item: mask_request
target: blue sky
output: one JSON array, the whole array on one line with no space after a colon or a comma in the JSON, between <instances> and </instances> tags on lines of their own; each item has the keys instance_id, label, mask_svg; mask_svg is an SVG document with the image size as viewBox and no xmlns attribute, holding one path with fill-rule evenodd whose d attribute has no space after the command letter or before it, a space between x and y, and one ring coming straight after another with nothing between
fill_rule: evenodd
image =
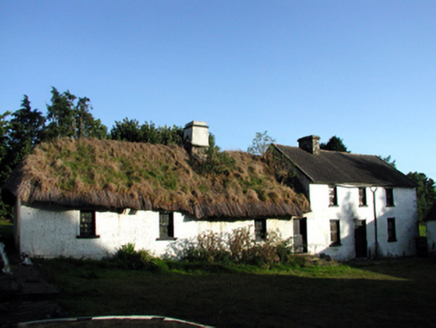
<instances>
[{"instance_id":1,"label":"blue sky","mask_svg":"<svg viewBox=\"0 0 436 328\"><path fill-rule=\"evenodd\" d=\"M202 0L152 1L140 0L47 1L0 0L0 112L19 110L24 93L29 96L32 106L46 114L46 104L50 102L52 85L62 92L67 90L77 96L90 98L93 106L92 114L110 128L125 117L165 125L183 125L192 120L206 121L221 148L225 150L246 150L257 132L267 131L280 144L296 146L298 138L312 134L319 135L324 143L333 135L340 137L351 152L386 156L391 155L401 172L419 171L436 180L436 1L310 1Z\"/></svg>"}]
</instances>

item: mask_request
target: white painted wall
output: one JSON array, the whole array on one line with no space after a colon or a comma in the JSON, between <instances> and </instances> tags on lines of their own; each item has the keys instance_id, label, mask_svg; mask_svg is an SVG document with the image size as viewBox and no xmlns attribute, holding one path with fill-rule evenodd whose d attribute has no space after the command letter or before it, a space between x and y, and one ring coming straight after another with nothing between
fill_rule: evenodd
<instances>
[{"instance_id":1,"label":"white painted wall","mask_svg":"<svg viewBox=\"0 0 436 328\"><path fill-rule=\"evenodd\" d=\"M159 240L159 213L151 211L139 211L134 215L103 212L96 212L96 233L100 237L91 239L75 238L79 233L80 211L52 207L38 208L18 204L17 209L16 236L21 252L27 252L30 256L51 257L64 256L98 258L114 253L120 246L129 243L135 244L137 249L145 249L157 256L177 256L179 250L187 243L192 242L201 232L208 231L231 233L235 228L249 228L254 238L254 220L214 221L196 220L189 216L179 213L174 213L174 235L177 240ZM309 185L312 212L307 214L307 230L308 252L312 254L326 254L337 260L347 260L355 257L354 220L366 220L368 251L368 256L375 256L375 243L373 195L368 186L367 191L367 206L359 207L358 203L359 197L358 188L354 186L337 186L338 206L330 207L328 185ZM378 240L378 253L380 257L389 257L410 256L415 254L415 239L418 235L416 194L413 188L394 188L394 207L385 207L385 189L380 187L375 191L376 201ZM267 232L278 231L285 240L293 235L293 221L289 220L267 219ZM340 228L341 246L330 247L330 219L340 220ZM397 241L388 243L387 218L395 217ZM436 236L430 236L435 241Z\"/></svg>"},{"instance_id":2,"label":"white painted wall","mask_svg":"<svg viewBox=\"0 0 436 328\"><path fill-rule=\"evenodd\" d=\"M355 257L354 220L366 220L368 251L368 256L375 256L375 233L373 195L369 187L366 188L367 200L367 206L359 207L359 194L358 187L343 185L337 187L338 206L329 207L329 192L328 185L312 184L309 186L310 192L310 200L312 212L307 215L308 251L312 254L326 254L337 260L347 260ZM394 188L394 207L386 207L384 187L379 187L375 190L378 244L378 256L383 257L413 256L416 250L415 243L418 232L417 220L418 220L416 196L415 188ZM341 246L330 246L330 223L332 219L340 221L340 228ZM388 242L387 219L395 217L397 242Z\"/></svg>"},{"instance_id":3,"label":"white painted wall","mask_svg":"<svg viewBox=\"0 0 436 328\"><path fill-rule=\"evenodd\" d=\"M100 238L76 238L79 233L80 211L57 208L38 208L21 205L19 209L20 214L17 225L21 252L25 252L31 256L46 257L68 256L80 258L101 258L113 253L123 245L129 243L135 244L137 250L146 249L156 256L177 257L178 250L189 242L194 241L197 235L205 231L229 233L238 228L249 228L254 238L254 220L218 221L199 221L180 213L174 213L174 235L177 240L159 240L159 213L151 211L138 211L135 215L121 214L110 212L96 212L96 234ZM293 232L293 225L292 220L267 219L267 232L279 231L284 239L291 237Z\"/></svg>"},{"instance_id":4,"label":"white painted wall","mask_svg":"<svg viewBox=\"0 0 436 328\"><path fill-rule=\"evenodd\" d=\"M436 220L426 221L426 231L428 250L429 254L434 255L436 255Z\"/></svg>"}]
</instances>

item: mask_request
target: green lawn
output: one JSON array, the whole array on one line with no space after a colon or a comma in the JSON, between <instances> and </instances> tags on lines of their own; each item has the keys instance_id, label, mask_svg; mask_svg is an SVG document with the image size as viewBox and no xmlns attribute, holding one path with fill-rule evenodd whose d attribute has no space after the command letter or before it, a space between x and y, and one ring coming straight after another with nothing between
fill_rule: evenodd
<instances>
[{"instance_id":1,"label":"green lawn","mask_svg":"<svg viewBox=\"0 0 436 328\"><path fill-rule=\"evenodd\" d=\"M426 225L424 224L420 224L419 227L419 236L424 237L426 237Z\"/></svg>"},{"instance_id":2,"label":"green lawn","mask_svg":"<svg viewBox=\"0 0 436 328\"><path fill-rule=\"evenodd\" d=\"M309 265L302 267L284 267L267 271L252 267L235 267L209 266L204 270L197 264L187 266L180 264L161 265L161 272L127 271L106 267L98 262L63 260L38 261L50 280L61 289L60 302L71 316L126 315L157 315L173 317L219 327L320 327L349 326L354 327L383 326L406 327L435 325L436 261L429 259L396 260L325 266Z\"/></svg>"}]
</instances>

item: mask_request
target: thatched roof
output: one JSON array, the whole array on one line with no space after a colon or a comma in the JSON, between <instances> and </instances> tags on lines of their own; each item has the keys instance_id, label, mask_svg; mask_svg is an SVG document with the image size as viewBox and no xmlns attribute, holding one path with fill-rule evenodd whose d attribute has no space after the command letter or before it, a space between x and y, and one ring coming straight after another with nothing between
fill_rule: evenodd
<instances>
[{"instance_id":1,"label":"thatched roof","mask_svg":"<svg viewBox=\"0 0 436 328\"><path fill-rule=\"evenodd\" d=\"M321 150L318 155L314 155L297 147L274 144L275 149L286 156L301 172L307 176L310 181L314 183L333 184L342 184L373 185L389 187L416 187L415 183L405 175L388 164L376 156L370 155L366 155L352 154L344 152Z\"/></svg>"},{"instance_id":2,"label":"thatched roof","mask_svg":"<svg viewBox=\"0 0 436 328\"><path fill-rule=\"evenodd\" d=\"M77 140L65 138L56 141L39 145L13 173L4 187L10 190L26 204L44 203L57 204L74 208L92 208L108 210L117 210L128 208L139 210L159 210L178 211L191 214L198 219L211 218L247 218L299 216L309 211L308 200L303 196L295 193L292 189L277 182L271 169L259 157L243 152L225 152L232 162L227 171L218 174L203 173L197 169L200 164L194 165L186 151L181 147L104 140L88 139Z\"/></svg>"}]
</instances>

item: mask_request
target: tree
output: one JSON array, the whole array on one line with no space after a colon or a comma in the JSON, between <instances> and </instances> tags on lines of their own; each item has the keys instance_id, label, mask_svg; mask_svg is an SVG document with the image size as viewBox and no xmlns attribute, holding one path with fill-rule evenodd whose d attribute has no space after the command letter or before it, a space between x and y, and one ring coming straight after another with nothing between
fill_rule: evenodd
<instances>
[{"instance_id":1,"label":"tree","mask_svg":"<svg viewBox=\"0 0 436 328\"><path fill-rule=\"evenodd\" d=\"M142 142L142 135L140 126L138 121L134 119L130 120L126 117L122 122L116 121L110 132L110 135L113 140L121 140L133 142Z\"/></svg>"},{"instance_id":2,"label":"tree","mask_svg":"<svg viewBox=\"0 0 436 328\"><path fill-rule=\"evenodd\" d=\"M49 123L46 128L45 138L49 139L53 139L58 138L63 136L72 137L76 136L75 125L74 100L77 98L68 91L61 94L55 87L52 87L52 96L51 100L52 104L47 106L47 119Z\"/></svg>"},{"instance_id":3,"label":"tree","mask_svg":"<svg viewBox=\"0 0 436 328\"><path fill-rule=\"evenodd\" d=\"M424 173L412 172L414 173L410 172L406 175L417 184L417 190L416 188L417 196L418 210L419 222L422 223L426 215L436 200L436 195L435 182L431 179L427 177Z\"/></svg>"},{"instance_id":4,"label":"tree","mask_svg":"<svg viewBox=\"0 0 436 328\"><path fill-rule=\"evenodd\" d=\"M376 156L394 168L396 168L396 160L392 160L391 157L391 155L389 155L385 157L384 157L380 155Z\"/></svg>"},{"instance_id":5,"label":"tree","mask_svg":"<svg viewBox=\"0 0 436 328\"><path fill-rule=\"evenodd\" d=\"M162 127L158 127L152 122L146 122L140 126L138 121L134 119L132 120L125 118L122 122L116 121L110 133L112 140L123 140L133 142L142 142L154 144L166 144L164 145L172 144L183 145L183 128L175 126L171 127L166 126Z\"/></svg>"},{"instance_id":6,"label":"tree","mask_svg":"<svg viewBox=\"0 0 436 328\"><path fill-rule=\"evenodd\" d=\"M9 170L6 170L5 167L7 165L8 143L8 136L10 127L9 122L9 121L5 118L11 114L8 111L1 115L0 116L0 183L4 182L6 177L8 176Z\"/></svg>"},{"instance_id":7,"label":"tree","mask_svg":"<svg viewBox=\"0 0 436 328\"><path fill-rule=\"evenodd\" d=\"M9 147L9 159L12 170L15 166L15 165L22 161L41 140L45 121L43 114L36 109L32 111L28 96L24 95L20 109L14 112L10 121L9 142L8 149Z\"/></svg>"},{"instance_id":8,"label":"tree","mask_svg":"<svg viewBox=\"0 0 436 328\"><path fill-rule=\"evenodd\" d=\"M76 137L79 139L85 137L89 138L92 137L100 139L103 139L107 137L107 128L101 123L100 119L95 119L89 111L93 109L90 103L90 99L86 97L78 98L77 104L74 106L75 117Z\"/></svg>"},{"instance_id":9,"label":"tree","mask_svg":"<svg viewBox=\"0 0 436 328\"><path fill-rule=\"evenodd\" d=\"M80 138L85 137L106 138L107 134L107 129L98 118L97 121L89 111L93 109L90 103L90 99L86 97L82 97L78 98L70 93L68 90L61 94L56 88L52 87L52 104L47 106L48 113L47 118L50 123L46 126L45 137L47 139L51 139L61 137L67 137Z\"/></svg>"},{"instance_id":10,"label":"tree","mask_svg":"<svg viewBox=\"0 0 436 328\"><path fill-rule=\"evenodd\" d=\"M267 131L262 132L264 133L256 132L255 138L253 140L252 145L248 147L247 152L254 155L263 155L270 145L276 141L268 135Z\"/></svg>"},{"instance_id":11,"label":"tree","mask_svg":"<svg viewBox=\"0 0 436 328\"><path fill-rule=\"evenodd\" d=\"M327 143L322 143L320 144L320 148L324 150L336 151L343 152L350 152L344 144L342 139L336 136L332 136Z\"/></svg>"}]
</instances>

